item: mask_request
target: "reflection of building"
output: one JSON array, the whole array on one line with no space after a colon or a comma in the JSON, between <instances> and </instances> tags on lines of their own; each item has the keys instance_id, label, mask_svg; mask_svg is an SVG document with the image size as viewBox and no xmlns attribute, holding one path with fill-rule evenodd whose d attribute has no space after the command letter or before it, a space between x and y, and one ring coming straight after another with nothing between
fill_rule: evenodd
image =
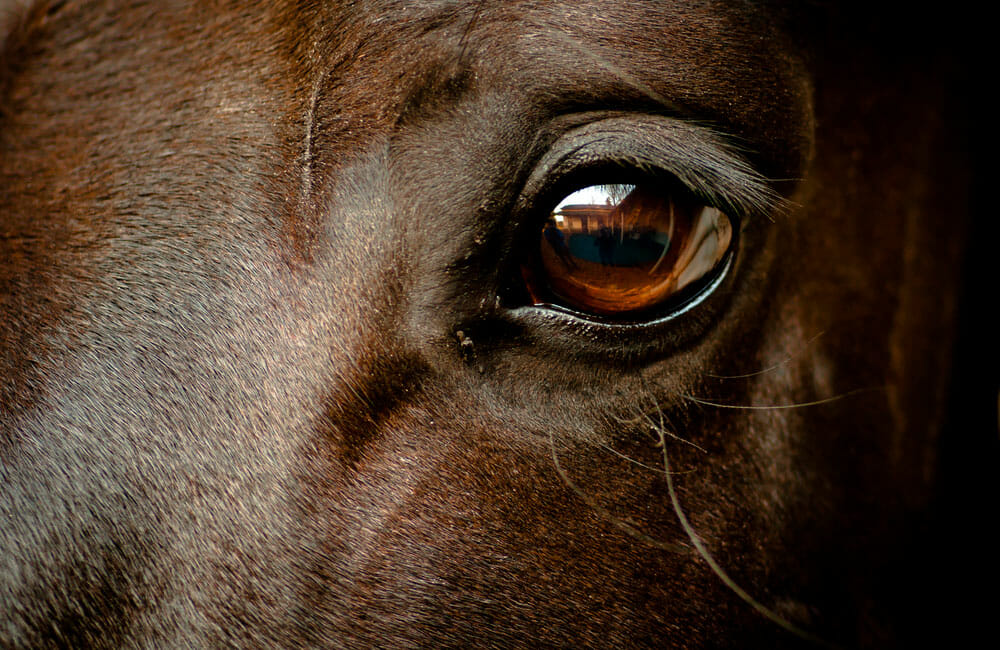
<instances>
[{"instance_id":1,"label":"reflection of building","mask_svg":"<svg viewBox=\"0 0 1000 650\"><path fill-rule=\"evenodd\" d=\"M575 234L580 233L588 234L596 232L602 223L610 224L609 215L615 210L615 206L603 205L574 204L576 205L565 205L558 208L554 214L557 218L562 216L560 226Z\"/></svg>"},{"instance_id":2,"label":"reflection of building","mask_svg":"<svg viewBox=\"0 0 1000 650\"><path fill-rule=\"evenodd\" d=\"M570 196L575 202L558 206L552 213L561 231L565 234L570 253L577 259L609 266L623 266L662 265L670 263L679 252L671 249L674 242L686 241L694 215L691 210L702 206L678 205L669 194L623 186L628 192L616 199L607 193L596 195L605 197L605 202L594 202L590 196Z\"/></svg>"},{"instance_id":3,"label":"reflection of building","mask_svg":"<svg viewBox=\"0 0 1000 650\"><path fill-rule=\"evenodd\" d=\"M670 244L672 223L661 223L666 215L660 204L644 205L641 197L630 196L617 204L571 204L558 207L553 213L559 230L564 233L570 254L576 259L608 266L622 266L631 267L654 264L663 257Z\"/></svg>"},{"instance_id":4,"label":"reflection of building","mask_svg":"<svg viewBox=\"0 0 1000 650\"><path fill-rule=\"evenodd\" d=\"M674 211L680 207L669 197L656 192L638 191L630 191L620 198L615 199L605 194L607 203L576 203L558 206L552 213L560 227L574 234L596 234L601 225L611 227L620 238L626 237L630 233L637 237L642 232L667 232L668 236L675 225Z\"/></svg>"}]
</instances>

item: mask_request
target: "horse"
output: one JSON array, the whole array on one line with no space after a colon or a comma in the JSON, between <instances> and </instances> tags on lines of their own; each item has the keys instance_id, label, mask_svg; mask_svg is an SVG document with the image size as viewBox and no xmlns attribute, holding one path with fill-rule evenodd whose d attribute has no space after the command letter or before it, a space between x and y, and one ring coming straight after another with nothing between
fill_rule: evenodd
<instances>
[{"instance_id":1,"label":"horse","mask_svg":"<svg viewBox=\"0 0 1000 650\"><path fill-rule=\"evenodd\" d=\"M959 19L914 9L788 2L458 1L38 0L5 6L0 69L0 639L2 647L834 647L887 648L973 636L991 608L975 588L992 583L994 540L982 514L995 500L995 386L969 380L993 337L982 306L991 286L981 221L971 116L974 75Z\"/></svg>"}]
</instances>

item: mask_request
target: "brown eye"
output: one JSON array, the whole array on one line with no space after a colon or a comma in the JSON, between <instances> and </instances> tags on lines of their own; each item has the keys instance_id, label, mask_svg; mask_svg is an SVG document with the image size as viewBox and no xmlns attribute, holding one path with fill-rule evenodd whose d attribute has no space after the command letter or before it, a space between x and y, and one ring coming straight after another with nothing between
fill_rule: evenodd
<instances>
[{"instance_id":1,"label":"brown eye","mask_svg":"<svg viewBox=\"0 0 1000 650\"><path fill-rule=\"evenodd\" d=\"M729 250L733 235L732 223L726 215L683 192L673 192L650 183L637 185L621 184L587 186L568 195L552 210L540 233L538 271L524 274L535 304L555 303L581 312L611 317L653 309L681 296L711 274L720 264Z\"/></svg>"}]
</instances>

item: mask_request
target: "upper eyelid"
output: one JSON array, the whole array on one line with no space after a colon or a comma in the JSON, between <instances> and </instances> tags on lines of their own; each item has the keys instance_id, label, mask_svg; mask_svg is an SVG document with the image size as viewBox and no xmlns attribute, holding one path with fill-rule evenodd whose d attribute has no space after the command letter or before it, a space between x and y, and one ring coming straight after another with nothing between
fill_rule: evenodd
<instances>
[{"instance_id":1,"label":"upper eyelid","mask_svg":"<svg viewBox=\"0 0 1000 650\"><path fill-rule=\"evenodd\" d=\"M726 137L710 128L675 118L653 115L626 115L596 120L572 129L558 138L541 157L526 184L522 199L530 200L548 179L561 177L589 164L613 163L625 169L631 168L643 173L670 173L695 194L732 216L747 217L768 216L785 207L785 201L765 178L742 156Z\"/></svg>"}]
</instances>

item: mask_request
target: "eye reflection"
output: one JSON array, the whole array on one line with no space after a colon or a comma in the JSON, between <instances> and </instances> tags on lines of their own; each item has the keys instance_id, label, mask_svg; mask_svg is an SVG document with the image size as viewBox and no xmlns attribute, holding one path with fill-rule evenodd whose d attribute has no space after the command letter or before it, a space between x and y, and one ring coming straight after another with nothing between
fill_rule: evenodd
<instances>
[{"instance_id":1,"label":"eye reflection","mask_svg":"<svg viewBox=\"0 0 1000 650\"><path fill-rule=\"evenodd\" d=\"M529 288L537 304L556 302L583 312L604 315L616 315L645 310L659 305L708 275L725 257L732 239L732 224L727 216L689 196L652 185L611 184L587 186L566 196L554 209L543 227L540 239L541 279L527 273ZM542 299L545 294L553 295L554 301Z\"/></svg>"}]
</instances>

